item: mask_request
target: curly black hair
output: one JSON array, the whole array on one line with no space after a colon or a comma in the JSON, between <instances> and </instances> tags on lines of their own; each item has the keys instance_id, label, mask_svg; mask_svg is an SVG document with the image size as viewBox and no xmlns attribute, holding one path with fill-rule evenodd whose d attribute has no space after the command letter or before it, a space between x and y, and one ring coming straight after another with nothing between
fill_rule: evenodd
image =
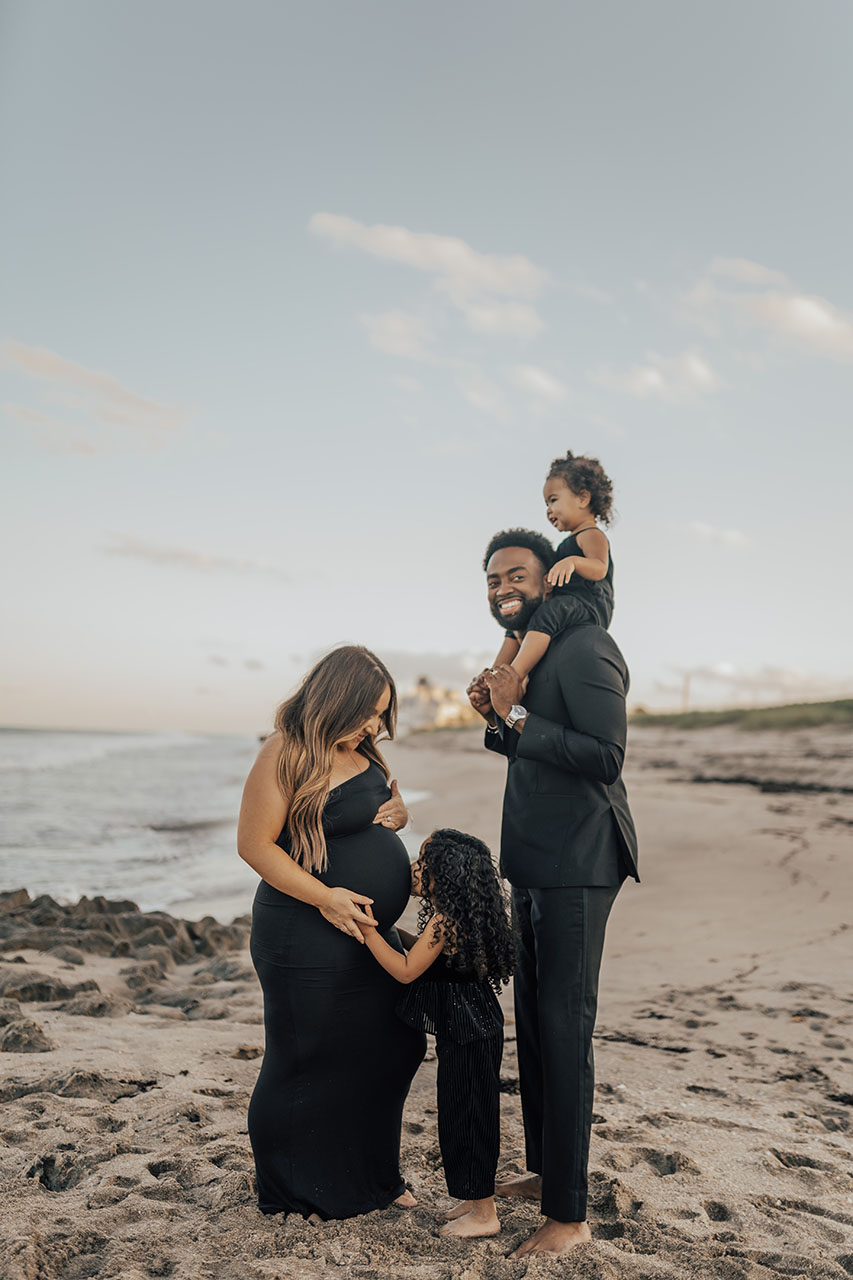
<instances>
[{"instance_id":1,"label":"curly black hair","mask_svg":"<svg viewBox=\"0 0 853 1280\"><path fill-rule=\"evenodd\" d=\"M488 563L494 553L507 547L521 547L530 550L540 561L545 571L549 570L554 562L554 548L548 539L540 533L521 528L515 528L496 533L487 546L483 561L483 570L487 570Z\"/></svg>"},{"instance_id":2,"label":"curly black hair","mask_svg":"<svg viewBox=\"0 0 853 1280\"><path fill-rule=\"evenodd\" d=\"M433 914L441 915L446 940L445 953L452 968L475 971L478 978L488 980L497 993L512 975L514 963L514 945L506 897L489 849L480 839L453 829L445 828L434 831L424 844L420 856L422 905L418 916L418 930L422 934Z\"/></svg>"},{"instance_id":3,"label":"curly black hair","mask_svg":"<svg viewBox=\"0 0 853 1280\"><path fill-rule=\"evenodd\" d=\"M613 485L598 459L586 456L574 455L571 451L567 451L566 455L553 461L548 472L548 479L557 477L562 479L575 495L587 490L590 495L590 508L592 515L606 525L611 524L612 516Z\"/></svg>"}]
</instances>

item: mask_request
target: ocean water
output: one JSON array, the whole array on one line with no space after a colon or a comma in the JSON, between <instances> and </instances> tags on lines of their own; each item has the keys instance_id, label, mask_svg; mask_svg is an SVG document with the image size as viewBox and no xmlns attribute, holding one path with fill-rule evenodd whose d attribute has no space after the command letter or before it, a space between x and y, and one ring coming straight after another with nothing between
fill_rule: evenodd
<instances>
[{"instance_id":1,"label":"ocean water","mask_svg":"<svg viewBox=\"0 0 853 1280\"><path fill-rule=\"evenodd\" d=\"M209 913L224 922L249 912L258 877L236 854L236 824L243 784L260 745L254 736L76 732L0 729L0 889L26 888L32 895L48 893L62 903L74 902L82 894L132 899L144 910L161 909L193 920ZM411 855L417 852L418 838L412 833L403 836ZM410 790L405 797L412 802L419 794Z\"/></svg>"}]
</instances>

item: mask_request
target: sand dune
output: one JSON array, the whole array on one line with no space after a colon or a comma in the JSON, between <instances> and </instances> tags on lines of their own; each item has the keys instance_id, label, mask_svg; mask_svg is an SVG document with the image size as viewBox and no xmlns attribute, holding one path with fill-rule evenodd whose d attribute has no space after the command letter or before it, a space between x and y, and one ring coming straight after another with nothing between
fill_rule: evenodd
<instances>
[{"instance_id":1,"label":"sand dune","mask_svg":"<svg viewBox=\"0 0 853 1280\"><path fill-rule=\"evenodd\" d=\"M0 1198L0 1276L13 1280L174 1277L182 1280L349 1276L375 1280L515 1280L522 1275L627 1280L650 1277L843 1277L853 1275L853 1036L850 825L853 821L853 737L831 730L759 736L718 729L691 734L649 728L632 736L628 784L641 835L643 885L626 885L613 913L602 979L596 1050L598 1078L591 1158L593 1242L564 1260L511 1263L505 1255L537 1224L535 1205L505 1203L500 1238L471 1243L437 1239L434 1212L447 1205L435 1132L434 1059L429 1054L410 1095L404 1127L404 1167L420 1206L319 1225L261 1217L256 1209L245 1113L263 1043L260 994L245 948L245 921L228 928L135 912L131 904L87 904L71 910L7 895L0 916ZM414 807L415 824L425 833L437 824L465 827L496 843L503 764L482 751L476 734L423 735L394 745L388 753L400 782L432 792ZM523 1167L512 1008L507 997L507 1048L502 1069L504 1168Z\"/></svg>"}]
</instances>

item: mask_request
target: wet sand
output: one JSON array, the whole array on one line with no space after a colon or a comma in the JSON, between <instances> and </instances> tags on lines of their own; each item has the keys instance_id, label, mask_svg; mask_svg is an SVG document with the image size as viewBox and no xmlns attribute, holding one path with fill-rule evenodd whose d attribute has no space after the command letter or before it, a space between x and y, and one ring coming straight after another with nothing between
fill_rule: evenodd
<instances>
[{"instance_id":1,"label":"wet sand","mask_svg":"<svg viewBox=\"0 0 853 1280\"><path fill-rule=\"evenodd\" d=\"M447 1206L435 1131L434 1058L430 1052L410 1095L404 1123L403 1168L420 1202L416 1210L390 1209L339 1224L263 1218L256 1210L245 1116L263 1042L260 995L245 947L245 922L226 930L132 911L130 904L86 904L76 912L8 897L0 906L0 1276L14 1280L171 1276L187 1280L349 1276L375 1280L515 1280L522 1275L637 1280L642 1277L839 1277L853 1275L853 1036L853 867L853 734L828 729L781 734L634 729L626 778L640 836L642 885L626 884L613 911L603 969L596 1045L597 1087L591 1157L591 1223L595 1239L565 1259L510 1262L505 1255L538 1224L536 1205L503 1202L501 1236L480 1242L438 1240L434 1213ZM412 807L417 830L458 825L497 845L503 762L482 749L478 733L421 734L388 748L400 784L432 793ZM503 1169L518 1170L523 1156L511 1001L506 997L507 1044L503 1067Z\"/></svg>"}]
</instances>

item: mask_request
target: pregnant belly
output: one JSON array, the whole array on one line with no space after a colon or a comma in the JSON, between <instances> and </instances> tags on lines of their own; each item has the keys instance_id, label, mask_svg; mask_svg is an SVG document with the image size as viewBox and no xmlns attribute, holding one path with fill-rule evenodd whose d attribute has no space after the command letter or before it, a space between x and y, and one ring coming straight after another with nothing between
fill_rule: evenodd
<instances>
[{"instance_id":1,"label":"pregnant belly","mask_svg":"<svg viewBox=\"0 0 853 1280\"><path fill-rule=\"evenodd\" d=\"M411 893L411 873L409 856L404 844L395 833L380 826L373 827L342 837L329 839L327 845L329 863L327 869L319 878L330 887L342 886L373 899L372 909L381 929L390 928L404 911Z\"/></svg>"}]
</instances>

